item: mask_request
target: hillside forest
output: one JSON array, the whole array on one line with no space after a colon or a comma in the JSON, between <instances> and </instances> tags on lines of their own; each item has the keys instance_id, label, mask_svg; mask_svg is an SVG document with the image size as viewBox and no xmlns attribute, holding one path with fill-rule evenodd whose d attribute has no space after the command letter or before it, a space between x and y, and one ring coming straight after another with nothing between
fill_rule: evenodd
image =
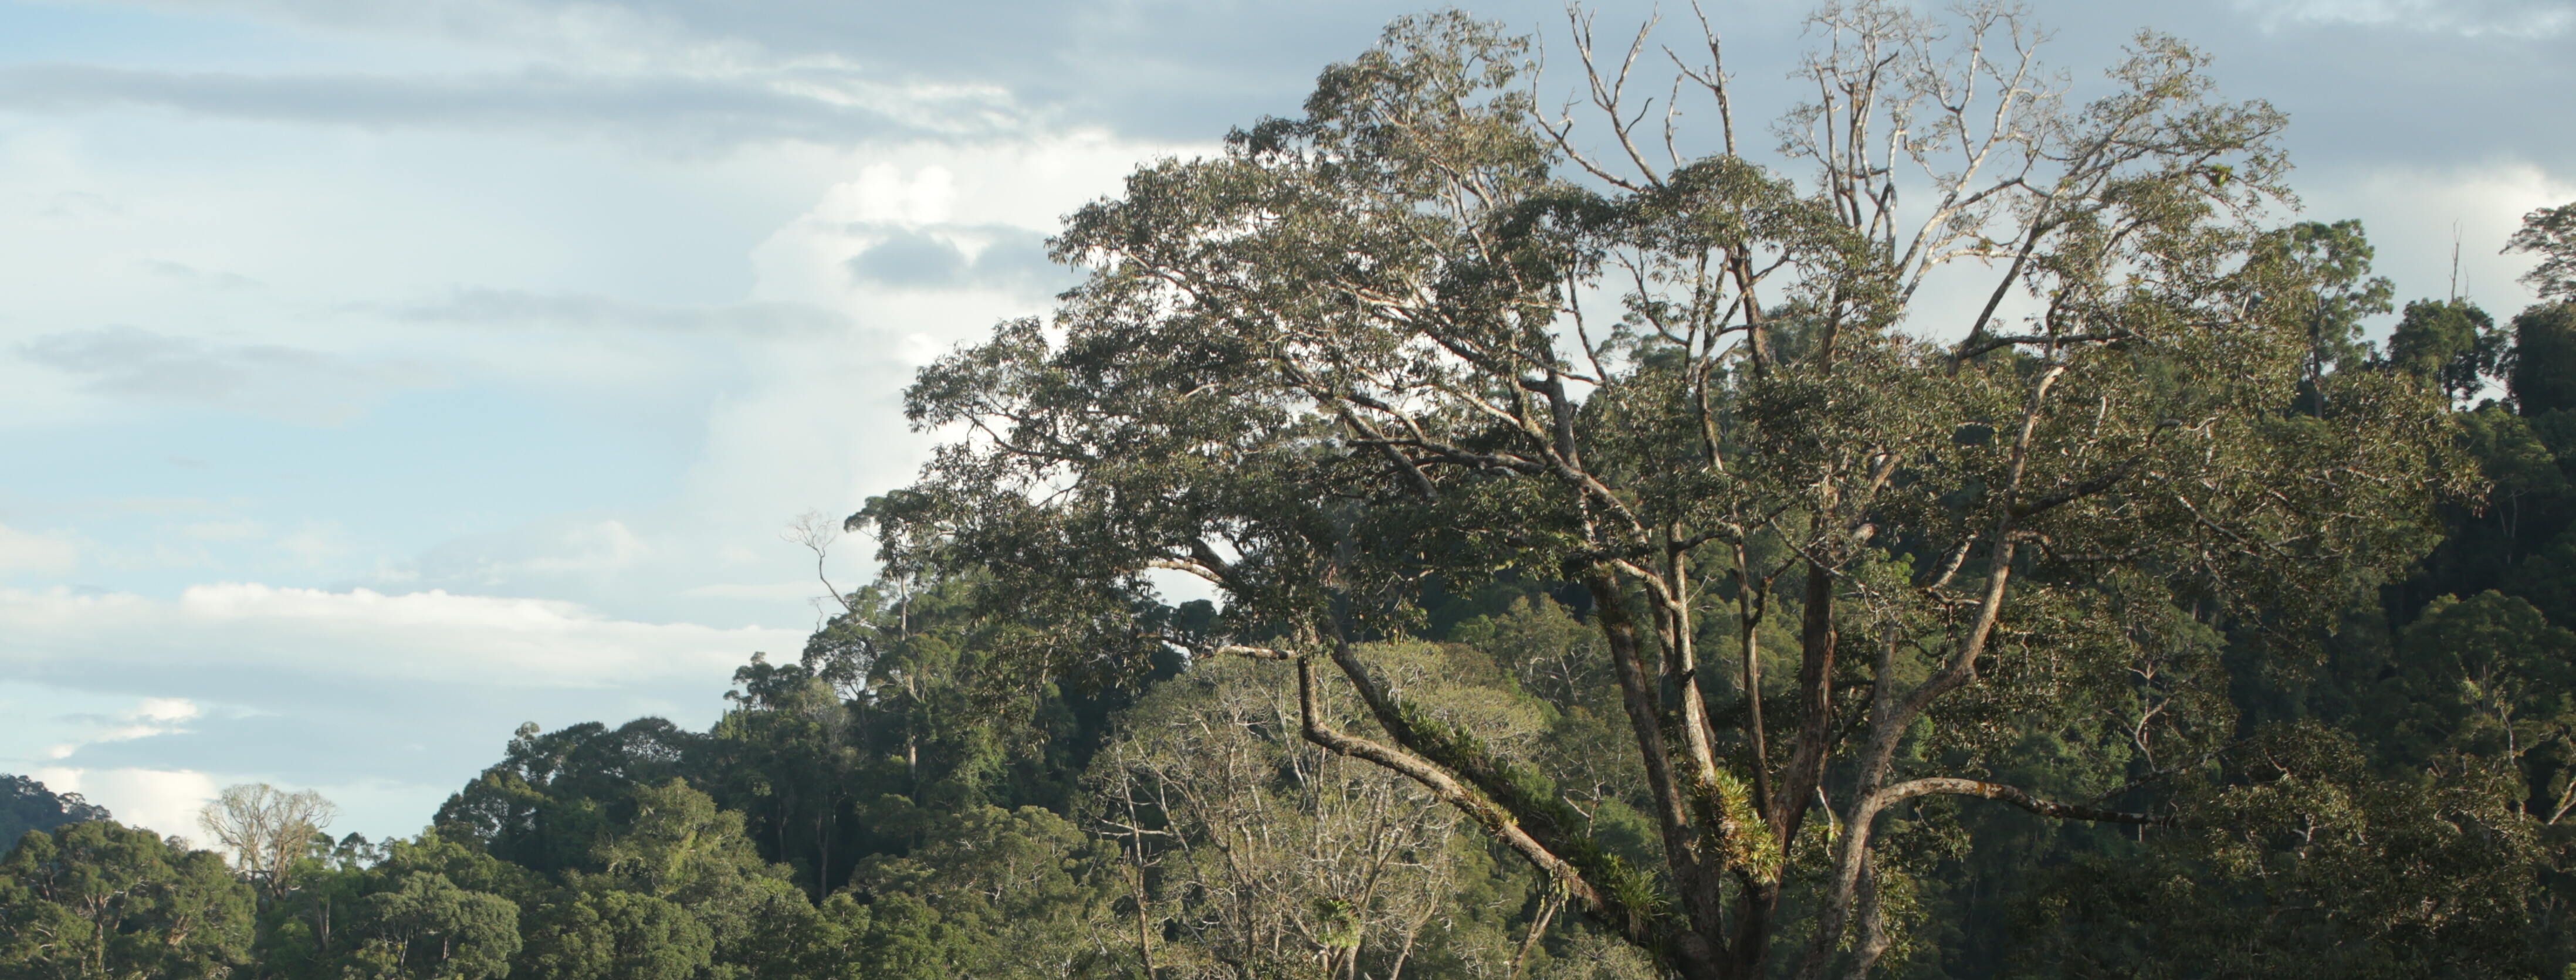
<instances>
[{"instance_id":1,"label":"hillside forest","mask_svg":"<svg viewBox=\"0 0 2576 980\"><path fill-rule=\"evenodd\" d=\"M0 783L0 977L284 980L688 980L1008 978L1542 980L1753 977L2576 978L2576 203L2532 211L2503 249L2531 256L2538 303L2514 312L2373 274L2365 228L2298 214L2277 108L2221 98L2199 51L2152 32L2082 80L2040 62L2044 32L2015 7L1971 5L1934 18L1869 0L1817 11L1796 105L1746 127L1715 24L1686 44L1596 35L1579 13L1551 54L1576 97L1547 102L1535 42L1452 12L1399 19L1368 52L1324 70L1300 117L1257 120L1207 158L1156 160L1066 220L1052 254L1088 275L1047 317L1010 321L922 369L904 399L912 424L946 439L912 484L792 531L823 567L836 543L873 545L878 577L855 590L820 581L826 617L802 651L749 654L709 731L652 718L519 731L410 838L332 837L329 800L257 784L228 788L189 837L159 835L21 776Z\"/></svg>"}]
</instances>

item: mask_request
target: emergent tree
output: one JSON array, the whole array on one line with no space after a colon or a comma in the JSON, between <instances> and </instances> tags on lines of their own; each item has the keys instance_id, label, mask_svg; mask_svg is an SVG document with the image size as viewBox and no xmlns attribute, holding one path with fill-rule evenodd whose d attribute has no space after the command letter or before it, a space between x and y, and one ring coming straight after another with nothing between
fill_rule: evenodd
<instances>
[{"instance_id":1,"label":"emergent tree","mask_svg":"<svg viewBox=\"0 0 2576 980\"><path fill-rule=\"evenodd\" d=\"M2456 477L2438 450L2440 398L2394 372L2318 370L2318 310L2362 288L2364 271L2261 223L2288 201L2275 109L2214 99L2203 56L2174 38L2142 33L2095 100L2076 106L2034 56L2040 35L2010 9L1978 6L1939 23L1867 0L1817 13L1802 77L1814 96L1774 126L1783 172L1742 150L1716 31L1673 64L1717 124L1696 132L1633 96L1647 37L1599 60L1578 18L1583 111L1543 112L1526 43L1454 14L1398 21L1378 48L1324 72L1302 118L1262 120L1211 158L1153 163L1068 220L1054 254L1093 270L1049 321L1018 320L924 370L906 398L917 426L958 430L913 487L875 500L851 524L873 524L894 570L980 567L988 596L1066 618L1078 636L1133 606L1155 568L1199 575L1223 595L1229 634L1179 637L1203 656L1246 654L1292 662L1303 689L1303 737L1410 778L1523 858L1588 916L1689 978L1756 977L1789 944L1804 975L1865 974L1897 938L1926 849L1877 832L1880 815L1934 795L1981 797L2054 819L2152 825L2174 814L2047 799L1993 775L1997 744L2033 727L2090 731L2101 792L2193 765L2225 738L2221 636L2251 648L2309 639L2348 596L2426 545L2430 504ZM1412 704L1360 643L1405 632L1426 579L1468 584L1504 572L1582 586L1644 774L1661 851L1642 865L1591 840L1580 812L1512 749ZM1348 684L1373 724L1344 726L1316 707L1323 684Z\"/></svg>"},{"instance_id":2,"label":"emergent tree","mask_svg":"<svg viewBox=\"0 0 2576 980\"><path fill-rule=\"evenodd\" d=\"M289 792L264 783L229 786L199 811L199 826L224 850L232 854L235 868L245 877L257 883L273 897L285 891L293 864L311 852L320 834L338 813L337 806L312 790Z\"/></svg>"}]
</instances>

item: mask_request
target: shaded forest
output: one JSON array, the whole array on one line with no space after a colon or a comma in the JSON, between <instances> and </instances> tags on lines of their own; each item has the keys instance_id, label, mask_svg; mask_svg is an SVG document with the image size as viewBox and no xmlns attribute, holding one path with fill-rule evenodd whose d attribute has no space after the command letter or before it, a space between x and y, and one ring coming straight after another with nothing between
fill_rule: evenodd
<instances>
[{"instance_id":1,"label":"shaded forest","mask_svg":"<svg viewBox=\"0 0 2576 980\"><path fill-rule=\"evenodd\" d=\"M1718 106L1717 151L1691 157L1620 59L1575 25L1590 104L1557 113L1528 96L1529 43L1455 15L1400 20L1378 48L1325 72L1304 116L1239 130L1218 158L1153 163L1067 222L1056 256L1092 271L1050 321L1018 321L924 369L905 402L915 424L953 437L915 483L849 518L881 548L878 580L843 592L801 653L750 656L710 731L650 719L520 731L414 838L330 838L319 798L247 788L208 809L208 852L11 776L0 875L0 974L13 977L740 978L2576 977L2576 204L2534 212L2508 247L2534 255L2541 303L2500 318L2463 297L2399 299L2357 222L2280 222L2289 187L2270 106L2219 101L2187 45L2144 34L2099 99L2070 108L2029 58L2036 31L2000 7L1937 22L1870 3L1819 13L1813 101L1782 116L1778 171L1740 157L1716 33L1678 75ZM1929 308L1916 287L1954 265L1992 276L1982 312ZM1219 600L1167 603L1154 575L1195 575ZM1930 181L1930 218L1894 204Z\"/></svg>"}]
</instances>

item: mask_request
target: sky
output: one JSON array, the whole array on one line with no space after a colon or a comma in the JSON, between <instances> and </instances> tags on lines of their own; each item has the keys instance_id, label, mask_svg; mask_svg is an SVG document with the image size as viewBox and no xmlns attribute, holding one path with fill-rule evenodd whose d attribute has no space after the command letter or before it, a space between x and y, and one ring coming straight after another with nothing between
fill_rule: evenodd
<instances>
[{"instance_id":1,"label":"sky","mask_svg":"<svg viewBox=\"0 0 2576 980\"><path fill-rule=\"evenodd\" d=\"M927 4L848 0L0 0L0 772L28 773L166 834L196 834L193 812L221 786L248 781L323 792L343 807L335 832L416 834L444 798L498 758L514 727L658 715L701 729L721 714L731 671L757 650L792 660L819 619L815 558L780 533L802 513L837 519L908 478L938 436L908 431L898 401L911 371L1002 318L1040 313L1075 274L1046 263L1042 244L1062 217L1147 160L1211 152L1228 128L1296 111L1319 68L1362 51L1407 4L988 0ZM2504 316L2531 301L2501 243L2529 209L2576 200L2576 0L2175 0L2153 5L2040 2L2051 54L2082 86L2141 27L2174 33L2212 52L2222 93L2284 108L2305 218L2362 219L2401 298L2446 295L2457 241L2461 292ZM1741 85L1740 119L1786 110L1805 3L1703 0ZM1466 10L1542 36L1563 65L1565 10L1552 2L1498 0ZM866 580L868 541L836 541L824 569L843 588ZM1654 16L1644 2L1592 6L1604 35ZM1686 4L1666 4L1663 38L1689 40Z\"/></svg>"}]
</instances>

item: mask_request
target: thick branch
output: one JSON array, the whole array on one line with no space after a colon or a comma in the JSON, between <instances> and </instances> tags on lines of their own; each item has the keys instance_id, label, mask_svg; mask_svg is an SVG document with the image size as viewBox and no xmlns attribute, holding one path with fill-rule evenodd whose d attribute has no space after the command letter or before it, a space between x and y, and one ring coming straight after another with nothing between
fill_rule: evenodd
<instances>
[{"instance_id":1,"label":"thick branch","mask_svg":"<svg viewBox=\"0 0 2576 980\"><path fill-rule=\"evenodd\" d=\"M2110 810L2086 805L2056 802L2038 798L2021 789L2007 785L1955 777L1926 777L1890 786L1875 794L1870 808L1871 816L1889 805L1920 796L1939 794L1976 796L2005 803L2041 816L2056 819L2161 827L2186 826L2178 817Z\"/></svg>"},{"instance_id":2,"label":"thick branch","mask_svg":"<svg viewBox=\"0 0 2576 980\"><path fill-rule=\"evenodd\" d=\"M1977 796L2002 802L2047 818L2146 826L2179 827L2184 825L2177 817L2118 811L2040 799L2017 787L1957 777L1926 777L1886 787L1855 802L1841 839L1832 894L1837 898L1823 908L1815 937L1811 942L1800 973L1801 980L1822 978L1843 932L1853 895L1866 866L1876 816L1896 803L1922 796L1940 794Z\"/></svg>"},{"instance_id":3,"label":"thick branch","mask_svg":"<svg viewBox=\"0 0 2576 980\"><path fill-rule=\"evenodd\" d=\"M1826 761L1830 755L1833 663L1837 639L1833 617L1834 598L1832 569L1811 559L1803 598L1802 659L1797 682L1799 720L1791 756L1779 782L1771 809L1774 831L1784 850L1792 845L1812 796L1821 782Z\"/></svg>"},{"instance_id":4,"label":"thick branch","mask_svg":"<svg viewBox=\"0 0 2576 980\"><path fill-rule=\"evenodd\" d=\"M1656 948L1661 944L1652 920L1640 910L1630 908L1594 885L1571 863L1533 837L1516 817L1435 764L1409 752L1334 729L1321 712L1312 656L1293 656L1298 674L1301 727L1304 738L1332 752L1370 762L1410 779L1467 816L1544 873L1597 920L1621 930L1623 937L1646 948ZM1248 652L1253 648L1226 648Z\"/></svg>"}]
</instances>

